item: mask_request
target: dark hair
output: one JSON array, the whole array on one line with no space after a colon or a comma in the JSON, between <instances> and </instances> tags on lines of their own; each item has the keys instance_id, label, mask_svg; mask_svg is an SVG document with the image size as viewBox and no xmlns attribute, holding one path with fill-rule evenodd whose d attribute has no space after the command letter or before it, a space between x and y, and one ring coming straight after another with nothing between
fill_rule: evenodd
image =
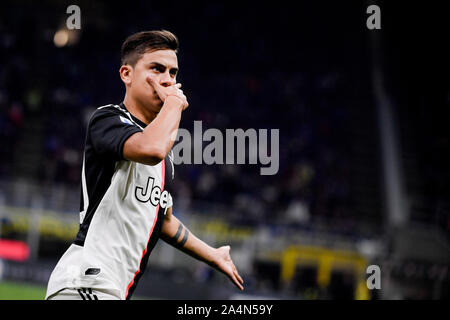
<instances>
[{"instance_id":1,"label":"dark hair","mask_svg":"<svg viewBox=\"0 0 450 320\"><path fill-rule=\"evenodd\" d=\"M178 38L172 33L165 30L161 30L159 31L146 31L135 33L127 38L122 45L121 50L121 64L123 65L128 64L134 67L136 63L145 52L167 49L174 50L177 54L178 48Z\"/></svg>"}]
</instances>

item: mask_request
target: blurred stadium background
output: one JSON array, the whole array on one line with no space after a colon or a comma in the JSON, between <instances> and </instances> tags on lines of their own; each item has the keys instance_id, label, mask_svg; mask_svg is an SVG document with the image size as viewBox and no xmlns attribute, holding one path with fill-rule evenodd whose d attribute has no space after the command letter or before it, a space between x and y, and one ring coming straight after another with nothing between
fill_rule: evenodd
<instances>
[{"instance_id":1,"label":"blurred stadium background","mask_svg":"<svg viewBox=\"0 0 450 320\"><path fill-rule=\"evenodd\" d=\"M87 119L96 106L121 102L124 90L118 74L120 44L132 32L154 29L168 29L180 37L180 79L191 106L183 116L181 127L191 129L195 120L203 120L203 128L280 128L280 170L275 176L259 176L259 165L180 165L176 167L175 213L194 233L212 245L231 244L231 253L247 284L243 294L234 289L224 276L160 241L150 257L148 268L135 293L135 299L449 299L450 275L450 161L448 52L440 46L449 38L442 8L368 1L302 1L295 6L282 2L146 1L108 2L94 1L1 1L0 5L0 244L0 299L43 299L49 274L78 231L81 160ZM373 3L380 5L382 30L366 29L366 7ZM67 7L73 3L81 8L81 30L66 30ZM381 267L381 290L367 290L366 267L373 264Z\"/></svg>"}]
</instances>

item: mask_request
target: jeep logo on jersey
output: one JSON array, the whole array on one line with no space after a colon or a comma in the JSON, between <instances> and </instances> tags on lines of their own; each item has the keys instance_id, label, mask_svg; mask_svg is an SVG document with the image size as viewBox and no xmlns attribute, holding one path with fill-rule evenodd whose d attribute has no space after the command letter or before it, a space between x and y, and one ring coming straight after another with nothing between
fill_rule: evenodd
<instances>
[{"instance_id":1,"label":"jeep logo on jersey","mask_svg":"<svg viewBox=\"0 0 450 320\"><path fill-rule=\"evenodd\" d=\"M150 201L155 208L159 204L161 208L165 209L168 203L169 197L169 193L166 189L162 192L160 186L154 186L154 178L149 177L146 184L145 188L136 186L135 191L135 195L138 201L142 202L146 202Z\"/></svg>"}]
</instances>

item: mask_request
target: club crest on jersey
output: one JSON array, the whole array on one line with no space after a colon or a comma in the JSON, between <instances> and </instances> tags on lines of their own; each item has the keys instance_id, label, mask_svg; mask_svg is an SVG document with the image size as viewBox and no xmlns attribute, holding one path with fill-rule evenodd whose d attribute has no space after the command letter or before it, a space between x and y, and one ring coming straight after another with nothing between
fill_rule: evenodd
<instances>
[{"instance_id":1,"label":"club crest on jersey","mask_svg":"<svg viewBox=\"0 0 450 320\"><path fill-rule=\"evenodd\" d=\"M128 119L122 116L119 116L121 121L124 123L132 125L133 123Z\"/></svg>"},{"instance_id":2,"label":"club crest on jersey","mask_svg":"<svg viewBox=\"0 0 450 320\"><path fill-rule=\"evenodd\" d=\"M151 204L156 207L159 204L161 208L165 209L168 203L169 199L169 191L165 190L161 192L161 189L158 185L154 186L154 177L148 177L145 187L136 186L135 191L135 195L137 200L144 203L150 201Z\"/></svg>"}]
</instances>

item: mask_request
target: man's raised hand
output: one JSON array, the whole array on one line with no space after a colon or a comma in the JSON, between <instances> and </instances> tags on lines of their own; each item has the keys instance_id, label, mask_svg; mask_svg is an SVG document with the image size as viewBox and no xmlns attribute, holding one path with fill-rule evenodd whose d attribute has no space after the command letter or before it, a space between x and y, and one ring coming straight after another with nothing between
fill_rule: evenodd
<instances>
[{"instance_id":1,"label":"man's raised hand","mask_svg":"<svg viewBox=\"0 0 450 320\"><path fill-rule=\"evenodd\" d=\"M186 97L181 89L181 83L177 83L173 85L167 86L168 87L163 86L151 76L147 76L147 80L154 89L163 103L164 103L167 97L172 96L173 96L179 99L182 103L182 109L185 110L189 105Z\"/></svg>"}]
</instances>

